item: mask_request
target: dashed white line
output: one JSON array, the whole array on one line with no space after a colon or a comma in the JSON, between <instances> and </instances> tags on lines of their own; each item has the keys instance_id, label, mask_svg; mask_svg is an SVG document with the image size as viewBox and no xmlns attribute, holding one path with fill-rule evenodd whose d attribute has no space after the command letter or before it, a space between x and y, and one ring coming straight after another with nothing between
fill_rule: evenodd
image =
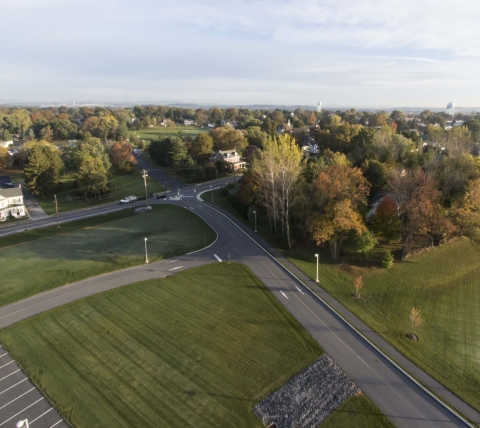
<instances>
[{"instance_id":1,"label":"dashed white line","mask_svg":"<svg viewBox=\"0 0 480 428\"><path fill-rule=\"evenodd\" d=\"M215 253L214 256L219 262L223 262L222 261Z\"/></svg>"},{"instance_id":2,"label":"dashed white line","mask_svg":"<svg viewBox=\"0 0 480 428\"><path fill-rule=\"evenodd\" d=\"M182 268L184 266L180 266L176 267L168 270L170 271Z\"/></svg>"},{"instance_id":3,"label":"dashed white line","mask_svg":"<svg viewBox=\"0 0 480 428\"><path fill-rule=\"evenodd\" d=\"M29 408L31 407L40 401L44 400L44 397L41 398L25 408L2 423L0 425L1 426L13 419Z\"/></svg>"},{"instance_id":4,"label":"dashed white line","mask_svg":"<svg viewBox=\"0 0 480 428\"><path fill-rule=\"evenodd\" d=\"M168 263L173 263L179 260L172 260Z\"/></svg>"},{"instance_id":5,"label":"dashed white line","mask_svg":"<svg viewBox=\"0 0 480 428\"><path fill-rule=\"evenodd\" d=\"M295 285L295 286L300 293L303 294L305 293L299 288L299 287Z\"/></svg>"},{"instance_id":6,"label":"dashed white line","mask_svg":"<svg viewBox=\"0 0 480 428\"><path fill-rule=\"evenodd\" d=\"M61 420L59 421L50 427L51 428L55 427L57 425L63 421Z\"/></svg>"},{"instance_id":7,"label":"dashed white line","mask_svg":"<svg viewBox=\"0 0 480 428\"><path fill-rule=\"evenodd\" d=\"M283 296L288 300L288 297L286 295L283 291L280 291Z\"/></svg>"},{"instance_id":8,"label":"dashed white line","mask_svg":"<svg viewBox=\"0 0 480 428\"><path fill-rule=\"evenodd\" d=\"M20 369L17 370L6 376L2 378L0 378L0 382L1 381L20 371Z\"/></svg>"},{"instance_id":9,"label":"dashed white line","mask_svg":"<svg viewBox=\"0 0 480 428\"><path fill-rule=\"evenodd\" d=\"M6 355L7 355L7 353L3 353L5 354L0 355L0 358Z\"/></svg>"},{"instance_id":10,"label":"dashed white line","mask_svg":"<svg viewBox=\"0 0 480 428\"><path fill-rule=\"evenodd\" d=\"M35 419L30 422L29 421L29 425L31 425L36 421L52 410L54 409L52 408L51 408L39 416Z\"/></svg>"},{"instance_id":11,"label":"dashed white line","mask_svg":"<svg viewBox=\"0 0 480 428\"><path fill-rule=\"evenodd\" d=\"M4 390L0 392L0 395L9 390L13 388L19 384L29 379L27 378L24 379L17 383Z\"/></svg>"},{"instance_id":12,"label":"dashed white line","mask_svg":"<svg viewBox=\"0 0 480 428\"><path fill-rule=\"evenodd\" d=\"M31 388L31 389L24 393L19 396L13 400L12 400L1 407L0 406L0 410L4 408L10 404L14 402L25 395L34 390L35 390L35 388Z\"/></svg>"}]
</instances>

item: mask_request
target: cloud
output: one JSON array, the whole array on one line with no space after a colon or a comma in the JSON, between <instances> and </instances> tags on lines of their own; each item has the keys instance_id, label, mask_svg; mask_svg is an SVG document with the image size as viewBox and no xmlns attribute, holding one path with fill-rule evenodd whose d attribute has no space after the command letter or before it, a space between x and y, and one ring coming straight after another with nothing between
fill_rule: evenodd
<instances>
[{"instance_id":1,"label":"cloud","mask_svg":"<svg viewBox=\"0 0 480 428\"><path fill-rule=\"evenodd\" d=\"M383 105L420 103L427 106L448 98L471 106L480 104L480 89L478 71L480 64L480 32L477 25L480 3L460 0L453 5L444 1L345 0L341 2L330 0L240 0L228 2L217 0L192 1L124 0L85 0L75 3L62 0L0 0L0 14L10 17L3 22L2 32L9 40L0 45L0 54L3 60L0 93L6 98L55 99L90 97L105 100L175 100L189 102L312 104L317 100L346 105L378 103L384 98Z\"/></svg>"}]
</instances>

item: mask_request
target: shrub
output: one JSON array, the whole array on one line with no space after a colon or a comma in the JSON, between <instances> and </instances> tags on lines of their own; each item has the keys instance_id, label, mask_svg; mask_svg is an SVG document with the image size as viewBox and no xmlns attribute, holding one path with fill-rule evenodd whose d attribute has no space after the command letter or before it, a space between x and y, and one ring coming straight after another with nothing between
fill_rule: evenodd
<instances>
[{"instance_id":1,"label":"shrub","mask_svg":"<svg viewBox=\"0 0 480 428\"><path fill-rule=\"evenodd\" d=\"M394 263L394 257L390 250L386 250L382 259L382 266L386 268L390 268L393 267Z\"/></svg>"},{"instance_id":2,"label":"shrub","mask_svg":"<svg viewBox=\"0 0 480 428\"><path fill-rule=\"evenodd\" d=\"M229 191L228 188L225 187L220 190L220 195L224 197L227 197L229 195Z\"/></svg>"}]
</instances>

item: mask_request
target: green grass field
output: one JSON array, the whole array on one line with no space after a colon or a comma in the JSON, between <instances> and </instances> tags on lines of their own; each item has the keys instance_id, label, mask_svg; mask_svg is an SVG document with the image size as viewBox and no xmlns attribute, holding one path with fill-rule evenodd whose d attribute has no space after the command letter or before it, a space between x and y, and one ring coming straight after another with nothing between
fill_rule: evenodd
<instances>
[{"instance_id":1,"label":"green grass field","mask_svg":"<svg viewBox=\"0 0 480 428\"><path fill-rule=\"evenodd\" d=\"M153 126L153 127L136 131L130 131L128 135L133 134L146 141L150 141L162 137L172 137L178 135L178 132L181 132L183 137L190 137L194 138L200 133L207 133L211 130L208 128L202 128L195 126L175 126L169 127L157 126Z\"/></svg>"},{"instance_id":2,"label":"green grass field","mask_svg":"<svg viewBox=\"0 0 480 428\"><path fill-rule=\"evenodd\" d=\"M0 331L1 341L67 420L76 427L209 427L263 427L251 408L293 375L323 354L318 345L252 273L242 265L216 263L187 271L168 278L134 284L94 296L48 312Z\"/></svg>"},{"instance_id":3,"label":"green grass field","mask_svg":"<svg viewBox=\"0 0 480 428\"><path fill-rule=\"evenodd\" d=\"M75 187L75 178L72 176L66 176L62 178L62 189L57 194L58 207L59 212L63 212L86 208L94 206L113 202L117 202L125 197L130 195L139 196L145 195L145 189L144 182L141 171L137 170L127 175L120 175L113 170L109 182L110 191L100 199L96 199L91 196L87 197L81 195ZM54 197L51 195L44 198L37 196L37 200L47 214L54 214L55 210ZM159 182L151 178L147 179L147 189L148 193L157 193L165 190Z\"/></svg>"},{"instance_id":4,"label":"green grass field","mask_svg":"<svg viewBox=\"0 0 480 428\"><path fill-rule=\"evenodd\" d=\"M0 306L2 306L59 286L93 276L143 263L144 259L144 237L148 238L149 261L154 261L183 254L201 248L215 239L216 234L204 221L182 207L153 205L153 212L135 216L132 209L81 221L80 228L74 223L69 223L54 231L50 228L22 233L0 238L0 269L2 276L0 283Z\"/></svg>"},{"instance_id":5,"label":"green grass field","mask_svg":"<svg viewBox=\"0 0 480 428\"><path fill-rule=\"evenodd\" d=\"M320 285L416 364L478 410L480 410L480 320L478 309L480 305L480 250L465 237L396 264L392 269L372 268L343 268L329 263L327 253L321 254L324 261L320 265ZM292 252L288 254L290 260L313 279L316 267L312 250ZM421 310L424 323L416 332L420 340L412 343L405 335L410 331L409 314L413 306ZM364 285L361 291L362 299L356 300L352 298L353 289L352 278L356 275L363 275Z\"/></svg>"}]
</instances>

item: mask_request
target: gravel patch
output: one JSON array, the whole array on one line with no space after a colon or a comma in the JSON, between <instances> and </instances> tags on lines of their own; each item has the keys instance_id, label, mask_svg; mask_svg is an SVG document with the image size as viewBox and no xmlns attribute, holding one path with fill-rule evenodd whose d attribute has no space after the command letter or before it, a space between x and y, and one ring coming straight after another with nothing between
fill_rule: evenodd
<instances>
[{"instance_id":1,"label":"gravel patch","mask_svg":"<svg viewBox=\"0 0 480 428\"><path fill-rule=\"evenodd\" d=\"M302 371L290 379L277 390L254 407L254 411L266 426L275 423L278 428L316 428L338 407L348 398L361 392L356 385L333 361L328 355L324 355Z\"/></svg>"}]
</instances>

